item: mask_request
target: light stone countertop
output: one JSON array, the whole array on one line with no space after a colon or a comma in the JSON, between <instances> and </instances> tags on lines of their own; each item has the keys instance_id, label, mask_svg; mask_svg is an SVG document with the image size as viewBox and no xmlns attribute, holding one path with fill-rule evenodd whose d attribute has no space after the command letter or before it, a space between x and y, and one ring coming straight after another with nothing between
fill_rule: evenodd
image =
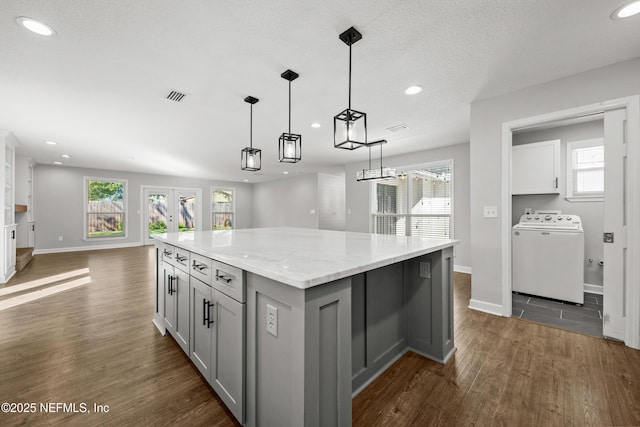
<instances>
[{"instance_id":1,"label":"light stone countertop","mask_svg":"<svg viewBox=\"0 0 640 427\"><path fill-rule=\"evenodd\" d=\"M286 284L300 289L304 289L437 251L457 244L460 241L447 239L426 239L415 237L297 228L257 228L247 229L160 234L153 237L157 240Z\"/></svg>"}]
</instances>

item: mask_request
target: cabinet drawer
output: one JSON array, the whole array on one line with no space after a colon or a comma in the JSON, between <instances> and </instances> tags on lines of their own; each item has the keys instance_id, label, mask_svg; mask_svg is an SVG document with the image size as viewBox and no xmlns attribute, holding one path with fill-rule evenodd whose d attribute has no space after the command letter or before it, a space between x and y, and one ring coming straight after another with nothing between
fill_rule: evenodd
<instances>
[{"instance_id":1,"label":"cabinet drawer","mask_svg":"<svg viewBox=\"0 0 640 427\"><path fill-rule=\"evenodd\" d=\"M161 262L166 262L172 265L175 265L175 247L173 246L161 243L157 244L159 250L158 254L159 254Z\"/></svg>"},{"instance_id":2,"label":"cabinet drawer","mask_svg":"<svg viewBox=\"0 0 640 427\"><path fill-rule=\"evenodd\" d=\"M175 261L174 265L178 268L188 273L189 271L191 253L183 249L175 247L174 256Z\"/></svg>"},{"instance_id":3,"label":"cabinet drawer","mask_svg":"<svg viewBox=\"0 0 640 427\"><path fill-rule=\"evenodd\" d=\"M241 303L245 303L245 296L244 277L243 270L217 261L213 261L213 287L219 291Z\"/></svg>"},{"instance_id":4,"label":"cabinet drawer","mask_svg":"<svg viewBox=\"0 0 640 427\"><path fill-rule=\"evenodd\" d=\"M212 285L212 260L194 253L191 253L190 258L190 274L210 286Z\"/></svg>"}]
</instances>

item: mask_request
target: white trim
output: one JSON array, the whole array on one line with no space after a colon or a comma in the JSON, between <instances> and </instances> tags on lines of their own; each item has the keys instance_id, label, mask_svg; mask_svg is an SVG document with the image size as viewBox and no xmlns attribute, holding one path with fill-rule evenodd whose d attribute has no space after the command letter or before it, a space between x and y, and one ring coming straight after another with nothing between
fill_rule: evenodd
<instances>
[{"instance_id":1,"label":"white trim","mask_svg":"<svg viewBox=\"0 0 640 427\"><path fill-rule=\"evenodd\" d=\"M470 299L468 308L490 314L499 316L503 316L504 306L474 299ZM511 313L509 313L509 316L504 317L510 317Z\"/></svg>"},{"instance_id":2,"label":"white trim","mask_svg":"<svg viewBox=\"0 0 640 427\"><path fill-rule=\"evenodd\" d=\"M595 294L603 295L603 285L597 285L585 283L584 286L584 292Z\"/></svg>"},{"instance_id":3,"label":"white trim","mask_svg":"<svg viewBox=\"0 0 640 427\"><path fill-rule=\"evenodd\" d=\"M472 274L472 268L469 266L454 265L454 272L456 272L468 274Z\"/></svg>"},{"instance_id":4,"label":"white trim","mask_svg":"<svg viewBox=\"0 0 640 427\"><path fill-rule=\"evenodd\" d=\"M601 202L605 201L603 196L595 197L590 197L580 196L578 197L565 197L565 200L572 203L579 202Z\"/></svg>"},{"instance_id":5,"label":"white trim","mask_svg":"<svg viewBox=\"0 0 640 427\"><path fill-rule=\"evenodd\" d=\"M627 109L627 160L628 164L627 189L627 235L628 241L627 254L628 258L626 276L626 311L625 344L630 347L640 349L640 261L640 201L640 95L631 96L525 118L502 123L501 208L501 272L502 306L492 304L501 308L504 316L511 316L511 218L512 212L511 187L511 159L512 131L532 127L546 123L590 115L610 110L623 108ZM472 303L469 308L474 308Z\"/></svg>"},{"instance_id":6,"label":"white trim","mask_svg":"<svg viewBox=\"0 0 640 427\"><path fill-rule=\"evenodd\" d=\"M99 245L85 246L75 247L55 248L35 249L33 252L34 255L42 254L70 252L87 251L93 250L114 249L133 247L143 246L142 242L134 242L130 243L126 243L107 245Z\"/></svg>"}]
</instances>

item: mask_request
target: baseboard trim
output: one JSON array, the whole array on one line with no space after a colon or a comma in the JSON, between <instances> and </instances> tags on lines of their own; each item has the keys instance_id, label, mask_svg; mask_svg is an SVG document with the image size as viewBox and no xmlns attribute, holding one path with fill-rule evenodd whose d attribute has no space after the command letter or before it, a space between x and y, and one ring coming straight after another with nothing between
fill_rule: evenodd
<instances>
[{"instance_id":1,"label":"baseboard trim","mask_svg":"<svg viewBox=\"0 0 640 427\"><path fill-rule=\"evenodd\" d=\"M54 253L73 252L94 250L113 249L143 246L142 242L134 242L132 243L127 243L104 245L81 246L79 247L53 248L43 249L35 249L33 252L34 255L43 254Z\"/></svg>"},{"instance_id":2,"label":"baseboard trim","mask_svg":"<svg viewBox=\"0 0 640 427\"><path fill-rule=\"evenodd\" d=\"M404 349L387 363L370 378L364 383L354 391L352 391L352 399L356 396L376 379L391 366L411 349L408 347L404 348Z\"/></svg>"},{"instance_id":3,"label":"baseboard trim","mask_svg":"<svg viewBox=\"0 0 640 427\"><path fill-rule=\"evenodd\" d=\"M472 274L472 270L470 266L455 265L454 263L454 272L466 273L467 274Z\"/></svg>"},{"instance_id":4,"label":"baseboard trim","mask_svg":"<svg viewBox=\"0 0 640 427\"><path fill-rule=\"evenodd\" d=\"M603 295L603 285L597 285L584 283L584 292L596 294Z\"/></svg>"},{"instance_id":5,"label":"baseboard trim","mask_svg":"<svg viewBox=\"0 0 640 427\"><path fill-rule=\"evenodd\" d=\"M501 305L473 299L470 299L468 308L478 311L484 312L490 314L501 316L503 315L503 306Z\"/></svg>"}]
</instances>

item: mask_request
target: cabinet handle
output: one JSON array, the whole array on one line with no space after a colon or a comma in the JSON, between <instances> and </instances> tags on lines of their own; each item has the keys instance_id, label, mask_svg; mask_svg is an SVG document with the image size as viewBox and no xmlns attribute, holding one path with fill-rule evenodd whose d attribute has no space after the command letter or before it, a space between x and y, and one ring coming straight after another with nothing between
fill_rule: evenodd
<instances>
[{"instance_id":1,"label":"cabinet handle","mask_svg":"<svg viewBox=\"0 0 640 427\"><path fill-rule=\"evenodd\" d=\"M233 277L231 277L223 275L216 275L216 280L220 282L225 282L223 283L229 284L233 279Z\"/></svg>"},{"instance_id":2,"label":"cabinet handle","mask_svg":"<svg viewBox=\"0 0 640 427\"><path fill-rule=\"evenodd\" d=\"M164 250L163 251L163 255L167 256L171 256L172 254L172 252L171 251L167 251L166 249Z\"/></svg>"},{"instance_id":3,"label":"cabinet handle","mask_svg":"<svg viewBox=\"0 0 640 427\"><path fill-rule=\"evenodd\" d=\"M186 257L181 256L177 254L176 255L176 259L177 261L182 262L186 260L188 258Z\"/></svg>"},{"instance_id":4,"label":"cabinet handle","mask_svg":"<svg viewBox=\"0 0 640 427\"><path fill-rule=\"evenodd\" d=\"M557 190L558 186L558 177L556 177L555 180L555 187Z\"/></svg>"},{"instance_id":5,"label":"cabinet handle","mask_svg":"<svg viewBox=\"0 0 640 427\"><path fill-rule=\"evenodd\" d=\"M208 319L207 301L203 297L203 326L206 325L207 325Z\"/></svg>"},{"instance_id":6,"label":"cabinet handle","mask_svg":"<svg viewBox=\"0 0 640 427\"><path fill-rule=\"evenodd\" d=\"M205 268L206 270L207 266L203 264L198 264L194 259L193 266L192 264L193 269L202 272Z\"/></svg>"},{"instance_id":7,"label":"cabinet handle","mask_svg":"<svg viewBox=\"0 0 640 427\"><path fill-rule=\"evenodd\" d=\"M203 327L205 324L209 330L210 326L215 321L211 320L211 315L210 308L213 307L214 303L210 303L210 302L203 298Z\"/></svg>"},{"instance_id":8,"label":"cabinet handle","mask_svg":"<svg viewBox=\"0 0 640 427\"><path fill-rule=\"evenodd\" d=\"M31 231L35 231L35 225L32 224L31 229Z\"/></svg>"},{"instance_id":9,"label":"cabinet handle","mask_svg":"<svg viewBox=\"0 0 640 427\"><path fill-rule=\"evenodd\" d=\"M168 287L168 293L169 295L173 295L175 292L176 291L174 287L173 286L173 281L177 279L176 277L169 275L168 278L169 282Z\"/></svg>"},{"instance_id":10,"label":"cabinet handle","mask_svg":"<svg viewBox=\"0 0 640 427\"><path fill-rule=\"evenodd\" d=\"M15 239L15 230L12 230L11 238L14 239Z\"/></svg>"}]
</instances>

